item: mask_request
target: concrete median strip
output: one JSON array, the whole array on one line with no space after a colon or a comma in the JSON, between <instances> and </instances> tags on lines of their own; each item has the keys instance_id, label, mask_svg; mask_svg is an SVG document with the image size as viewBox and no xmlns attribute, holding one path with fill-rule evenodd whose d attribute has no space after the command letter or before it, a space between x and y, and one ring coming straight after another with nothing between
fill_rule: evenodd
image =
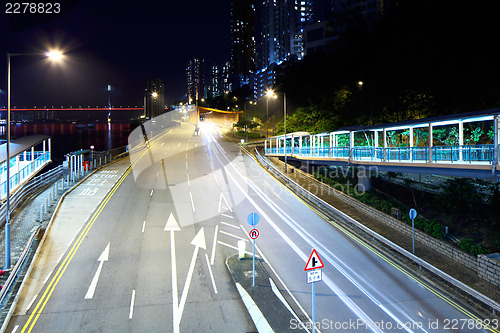
<instances>
[{"instance_id":1,"label":"concrete median strip","mask_svg":"<svg viewBox=\"0 0 500 333\"><path fill-rule=\"evenodd\" d=\"M262 313L251 297L243 287L238 283L235 284L241 297L255 325L259 333L260 332L275 332L271 327Z\"/></svg>"}]
</instances>

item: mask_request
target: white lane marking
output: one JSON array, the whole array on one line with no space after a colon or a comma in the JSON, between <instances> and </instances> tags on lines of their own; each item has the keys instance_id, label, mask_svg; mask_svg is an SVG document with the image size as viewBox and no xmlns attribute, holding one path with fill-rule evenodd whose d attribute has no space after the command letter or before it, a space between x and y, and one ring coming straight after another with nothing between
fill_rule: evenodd
<instances>
[{"instance_id":1,"label":"white lane marking","mask_svg":"<svg viewBox=\"0 0 500 333\"><path fill-rule=\"evenodd\" d=\"M129 319L132 319L133 315L134 306L135 298L135 292L137 291L133 290L132 292L130 308L129 315Z\"/></svg>"},{"instance_id":2,"label":"white lane marking","mask_svg":"<svg viewBox=\"0 0 500 333\"><path fill-rule=\"evenodd\" d=\"M246 241L247 243L248 241L248 239L237 236L227 232L220 230L222 231L218 231L221 233L237 239Z\"/></svg>"},{"instance_id":3,"label":"white lane marking","mask_svg":"<svg viewBox=\"0 0 500 333\"><path fill-rule=\"evenodd\" d=\"M59 263L62 259L64 255L64 253L62 254L61 255L58 259L56 263L56 265L59 264Z\"/></svg>"},{"instance_id":4,"label":"white lane marking","mask_svg":"<svg viewBox=\"0 0 500 333\"><path fill-rule=\"evenodd\" d=\"M187 180L188 186L192 185L190 183L190 178L188 172L187 175Z\"/></svg>"},{"instance_id":5,"label":"white lane marking","mask_svg":"<svg viewBox=\"0 0 500 333\"><path fill-rule=\"evenodd\" d=\"M157 178L159 173L159 172L157 172L156 175Z\"/></svg>"},{"instance_id":6,"label":"white lane marking","mask_svg":"<svg viewBox=\"0 0 500 333\"><path fill-rule=\"evenodd\" d=\"M208 267L211 279L214 291L216 294L218 293L214 278L210 263L209 264L208 254L205 253L206 260L207 266Z\"/></svg>"},{"instance_id":7,"label":"white lane marking","mask_svg":"<svg viewBox=\"0 0 500 333\"><path fill-rule=\"evenodd\" d=\"M20 325L16 325L12 331L12 333L14 333L18 330L19 326Z\"/></svg>"},{"instance_id":8,"label":"white lane marking","mask_svg":"<svg viewBox=\"0 0 500 333\"><path fill-rule=\"evenodd\" d=\"M47 277L45 279L42 284L45 285L48 280L52 274L53 271L49 272L51 273L48 273Z\"/></svg>"},{"instance_id":9,"label":"white lane marking","mask_svg":"<svg viewBox=\"0 0 500 333\"><path fill-rule=\"evenodd\" d=\"M233 219L234 217L224 214L222 214L220 215L228 218Z\"/></svg>"},{"instance_id":10,"label":"white lane marking","mask_svg":"<svg viewBox=\"0 0 500 333\"><path fill-rule=\"evenodd\" d=\"M211 265L214 265L214 260L216 248L217 239L218 229L218 225L216 225L214 234L212 250L211 257L211 262L210 260Z\"/></svg>"},{"instance_id":11,"label":"white lane marking","mask_svg":"<svg viewBox=\"0 0 500 333\"><path fill-rule=\"evenodd\" d=\"M178 146L179 148L181 145L181 143L179 143Z\"/></svg>"},{"instance_id":12,"label":"white lane marking","mask_svg":"<svg viewBox=\"0 0 500 333\"><path fill-rule=\"evenodd\" d=\"M226 204L230 211L230 212L234 212L233 211L230 205L225 197L221 191L222 198L224 199L224 200Z\"/></svg>"},{"instance_id":13,"label":"white lane marking","mask_svg":"<svg viewBox=\"0 0 500 333\"><path fill-rule=\"evenodd\" d=\"M146 221L143 221L142 232L143 234L145 230Z\"/></svg>"},{"instance_id":14,"label":"white lane marking","mask_svg":"<svg viewBox=\"0 0 500 333\"><path fill-rule=\"evenodd\" d=\"M159 146L163 146L165 144L163 143Z\"/></svg>"},{"instance_id":15,"label":"white lane marking","mask_svg":"<svg viewBox=\"0 0 500 333\"><path fill-rule=\"evenodd\" d=\"M29 311L29 310L37 298L38 297L38 293L37 296L36 294L26 308L26 312Z\"/></svg>"},{"instance_id":16,"label":"white lane marking","mask_svg":"<svg viewBox=\"0 0 500 333\"><path fill-rule=\"evenodd\" d=\"M217 179L215 172L213 173L215 181L218 187L219 186L220 188L220 185Z\"/></svg>"},{"instance_id":17,"label":"white lane marking","mask_svg":"<svg viewBox=\"0 0 500 333\"><path fill-rule=\"evenodd\" d=\"M191 191L190 190L189 195L191 200L192 208L193 212L195 212L195 208L193 199Z\"/></svg>"},{"instance_id":18,"label":"white lane marking","mask_svg":"<svg viewBox=\"0 0 500 333\"><path fill-rule=\"evenodd\" d=\"M239 229L241 228L232 224L221 221L220 223L227 226L237 229Z\"/></svg>"},{"instance_id":19,"label":"white lane marking","mask_svg":"<svg viewBox=\"0 0 500 333\"><path fill-rule=\"evenodd\" d=\"M154 190L152 188L150 195L151 197L153 194Z\"/></svg>"}]
</instances>

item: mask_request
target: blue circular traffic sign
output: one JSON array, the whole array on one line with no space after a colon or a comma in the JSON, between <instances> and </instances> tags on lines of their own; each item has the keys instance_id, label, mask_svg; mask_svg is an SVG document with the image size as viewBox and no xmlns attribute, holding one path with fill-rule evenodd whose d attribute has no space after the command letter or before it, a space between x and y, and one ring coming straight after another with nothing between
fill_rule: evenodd
<instances>
[{"instance_id":1,"label":"blue circular traffic sign","mask_svg":"<svg viewBox=\"0 0 500 333\"><path fill-rule=\"evenodd\" d=\"M250 213L247 218L248 223L252 226L253 226L257 225L260 220L260 216L256 213Z\"/></svg>"},{"instance_id":2,"label":"blue circular traffic sign","mask_svg":"<svg viewBox=\"0 0 500 333\"><path fill-rule=\"evenodd\" d=\"M413 220L416 218L417 214L416 210L412 208L411 210L410 208L409 215L410 219Z\"/></svg>"}]
</instances>

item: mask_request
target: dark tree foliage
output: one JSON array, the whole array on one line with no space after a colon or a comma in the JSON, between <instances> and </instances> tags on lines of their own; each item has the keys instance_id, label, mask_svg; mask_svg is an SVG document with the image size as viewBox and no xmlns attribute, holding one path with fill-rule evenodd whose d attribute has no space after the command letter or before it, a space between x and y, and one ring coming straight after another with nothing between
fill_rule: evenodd
<instances>
[{"instance_id":1,"label":"dark tree foliage","mask_svg":"<svg viewBox=\"0 0 500 333\"><path fill-rule=\"evenodd\" d=\"M278 83L295 104L306 108L322 119L326 126L362 125L406 120L453 113L478 110L500 106L500 58L497 52L497 39L500 29L497 20L496 1L479 1L472 4L448 0L408 0L404 1L393 1L383 17L375 26L368 28L362 25L348 28L335 45L332 53L307 55L304 60L284 69L283 81ZM348 105L338 106L346 101L342 97L347 92L349 96ZM363 81L364 85L358 86L357 81Z\"/></svg>"}]
</instances>

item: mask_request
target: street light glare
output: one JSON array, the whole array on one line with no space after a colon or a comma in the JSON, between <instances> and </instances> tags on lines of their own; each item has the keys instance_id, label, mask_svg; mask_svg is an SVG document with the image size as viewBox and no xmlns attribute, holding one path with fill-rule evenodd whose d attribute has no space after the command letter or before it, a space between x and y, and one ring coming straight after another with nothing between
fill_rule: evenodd
<instances>
[{"instance_id":1,"label":"street light glare","mask_svg":"<svg viewBox=\"0 0 500 333\"><path fill-rule=\"evenodd\" d=\"M153 92L152 95L152 97L156 98L158 95L158 93L157 92Z\"/></svg>"},{"instance_id":2,"label":"street light glare","mask_svg":"<svg viewBox=\"0 0 500 333\"><path fill-rule=\"evenodd\" d=\"M266 93L267 96L270 97L274 95L274 91L272 90L267 90Z\"/></svg>"},{"instance_id":3,"label":"street light glare","mask_svg":"<svg viewBox=\"0 0 500 333\"><path fill-rule=\"evenodd\" d=\"M46 52L46 56L51 59L56 61L60 60L63 56L63 55L64 54L59 51L51 50L53 51L50 51Z\"/></svg>"}]
</instances>

